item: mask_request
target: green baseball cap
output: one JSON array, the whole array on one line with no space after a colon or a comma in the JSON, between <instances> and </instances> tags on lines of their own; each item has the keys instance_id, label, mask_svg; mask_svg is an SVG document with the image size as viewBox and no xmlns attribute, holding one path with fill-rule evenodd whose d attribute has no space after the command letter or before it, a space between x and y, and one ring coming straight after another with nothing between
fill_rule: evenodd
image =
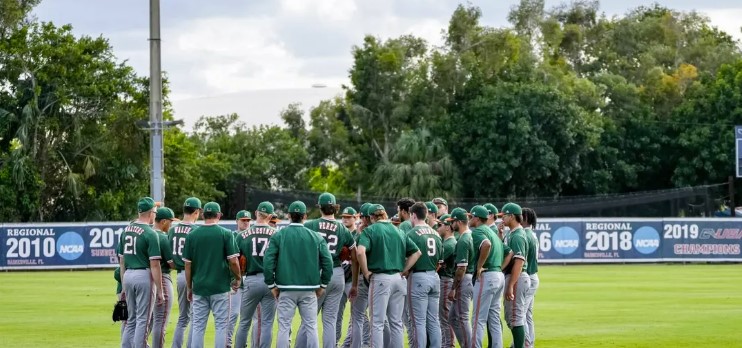
<instances>
[{"instance_id":1,"label":"green baseball cap","mask_svg":"<svg viewBox=\"0 0 742 348\"><path fill-rule=\"evenodd\" d=\"M439 197L432 199L432 203L437 204L442 204L448 207L447 201L443 198Z\"/></svg>"},{"instance_id":2,"label":"green baseball cap","mask_svg":"<svg viewBox=\"0 0 742 348\"><path fill-rule=\"evenodd\" d=\"M433 213L437 213L438 211L438 209L436 205L431 201L430 202L426 202L425 204L429 212Z\"/></svg>"},{"instance_id":3,"label":"green baseball cap","mask_svg":"<svg viewBox=\"0 0 742 348\"><path fill-rule=\"evenodd\" d=\"M296 201L292 203L291 203L289 207L289 213L295 213L306 214L306 205L301 201Z\"/></svg>"},{"instance_id":4,"label":"green baseball cap","mask_svg":"<svg viewBox=\"0 0 742 348\"><path fill-rule=\"evenodd\" d=\"M318 200L318 204L321 206L328 205L335 205L336 203L336 199L334 195L330 193L325 192L320 195Z\"/></svg>"},{"instance_id":5,"label":"green baseball cap","mask_svg":"<svg viewBox=\"0 0 742 348\"><path fill-rule=\"evenodd\" d=\"M369 203L364 203L360 208L360 215L364 217L368 217L369 216L367 211L369 206L373 204Z\"/></svg>"},{"instance_id":6,"label":"green baseball cap","mask_svg":"<svg viewBox=\"0 0 742 348\"><path fill-rule=\"evenodd\" d=\"M483 205L491 215L492 214L497 215L498 213L498 209L491 203L487 203Z\"/></svg>"},{"instance_id":7,"label":"green baseball cap","mask_svg":"<svg viewBox=\"0 0 742 348\"><path fill-rule=\"evenodd\" d=\"M438 224L439 223L447 226L451 224L450 217L451 219L451 215L449 214L445 214L441 216L437 219Z\"/></svg>"},{"instance_id":8,"label":"green baseball cap","mask_svg":"<svg viewBox=\"0 0 742 348\"><path fill-rule=\"evenodd\" d=\"M166 219L169 220L173 220L174 218L174 212L169 208L165 207L161 207L157 209L155 218L157 221Z\"/></svg>"},{"instance_id":9,"label":"green baseball cap","mask_svg":"<svg viewBox=\"0 0 742 348\"><path fill-rule=\"evenodd\" d=\"M148 197L144 197L139 200L137 204L139 214L140 213L144 213L142 212L150 211L155 208L155 202L152 198Z\"/></svg>"},{"instance_id":10,"label":"green baseball cap","mask_svg":"<svg viewBox=\"0 0 742 348\"><path fill-rule=\"evenodd\" d=\"M385 211L385 209L383 205L379 204L375 204L371 205L367 208L369 216L374 213L378 211Z\"/></svg>"},{"instance_id":11,"label":"green baseball cap","mask_svg":"<svg viewBox=\"0 0 742 348\"><path fill-rule=\"evenodd\" d=\"M261 212L268 214L273 214L274 212L274 208L273 204L267 201L264 201L259 204L257 209L260 213Z\"/></svg>"},{"instance_id":12,"label":"green baseball cap","mask_svg":"<svg viewBox=\"0 0 742 348\"><path fill-rule=\"evenodd\" d=\"M243 219L248 220L252 220L252 217L250 212L245 210L242 210L237 213L236 218L237 220L241 220Z\"/></svg>"},{"instance_id":13,"label":"green baseball cap","mask_svg":"<svg viewBox=\"0 0 742 348\"><path fill-rule=\"evenodd\" d=\"M475 217L487 219L489 214L488 210L483 206L481 205L477 205L471 208L470 214Z\"/></svg>"},{"instance_id":14,"label":"green baseball cap","mask_svg":"<svg viewBox=\"0 0 742 348\"><path fill-rule=\"evenodd\" d=\"M509 214L520 215L522 214L522 210L520 206L516 204L511 202L504 205L501 210L502 211L500 215L505 215Z\"/></svg>"},{"instance_id":15,"label":"green baseball cap","mask_svg":"<svg viewBox=\"0 0 742 348\"><path fill-rule=\"evenodd\" d=\"M354 216L357 214L356 210L355 210L351 207L346 207L342 212L341 216Z\"/></svg>"},{"instance_id":16,"label":"green baseball cap","mask_svg":"<svg viewBox=\"0 0 742 348\"><path fill-rule=\"evenodd\" d=\"M455 208L450 214L449 222L452 221L467 221L468 219L467 213L465 209L461 208Z\"/></svg>"},{"instance_id":17,"label":"green baseball cap","mask_svg":"<svg viewBox=\"0 0 742 348\"><path fill-rule=\"evenodd\" d=\"M219 213L221 212L220 206L218 203L214 202L207 202L203 207L204 212Z\"/></svg>"},{"instance_id":18,"label":"green baseball cap","mask_svg":"<svg viewBox=\"0 0 742 348\"><path fill-rule=\"evenodd\" d=\"M184 207L189 207L195 209L202 209L201 200L195 197L189 197L191 198L187 198L184 204Z\"/></svg>"}]
</instances>

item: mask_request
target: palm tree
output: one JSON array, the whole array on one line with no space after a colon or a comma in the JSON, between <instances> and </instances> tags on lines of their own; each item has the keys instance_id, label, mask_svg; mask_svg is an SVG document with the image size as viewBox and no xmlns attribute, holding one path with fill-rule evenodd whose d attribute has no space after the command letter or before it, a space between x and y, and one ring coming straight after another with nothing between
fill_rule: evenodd
<instances>
[{"instance_id":1,"label":"palm tree","mask_svg":"<svg viewBox=\"0 0 742 348\"><path fill-rule=\"evenodd\" d=\"M377 195L394 198L407 197L414 197L420 199L427 199L437 196L451 197L456 195L460 190L461 185L457 171L441 139L433 137L427 129L420 129L402 133L390 151L389 161L381 163L376 169L373 179L373 189Z\"/></svg>"}]
</instances>

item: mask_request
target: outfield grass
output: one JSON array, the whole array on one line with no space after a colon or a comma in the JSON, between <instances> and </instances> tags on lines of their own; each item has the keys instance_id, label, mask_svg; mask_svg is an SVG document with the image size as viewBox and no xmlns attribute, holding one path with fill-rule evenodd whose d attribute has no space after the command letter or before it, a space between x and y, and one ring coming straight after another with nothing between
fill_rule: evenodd
<instances>
[{"instance_id":1,"label":"outfield grass","mask_svg":"<svg viewBox=\"0 0 742 348\"><path fill-rule=\"evenodd\" d=\"M606 265L602 266L543 266L540 273L541 287L536 297L537 345L542 347L742 347L742 290L741 265ZM110 271L44 272L0 273L0 347L115 347L119 345L119 325L111 322L111 312L115 297L115 282ZM177 315L177 303L173 309L168 330L168 343L172 336ZM206 340L207 347L213 343L213 325L209 325ZM506 331L505 342L508 346L512 336ZM293 325L298 328L298 314ZM346 306L346 324L349 317Z\"/></svg>"}]
</instances>

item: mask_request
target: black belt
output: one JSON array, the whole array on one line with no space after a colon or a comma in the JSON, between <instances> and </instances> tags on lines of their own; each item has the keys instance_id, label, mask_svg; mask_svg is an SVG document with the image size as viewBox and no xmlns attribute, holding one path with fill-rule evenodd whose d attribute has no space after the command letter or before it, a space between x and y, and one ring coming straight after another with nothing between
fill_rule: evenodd
<instances>
[{"instance_id":1,"label":"black belt","mask_svg":"<svg viewBox=\"0 0 742 348\"><path fill-rule=\"evenodd\" d=\"M435 270L413 270L412 273L417 273L430 272Z\"/></svg>"},{"instance_id":2,"label":"black belt","mask_svg":"<svg viewBox=\"0 0 742 348\"><path fill-rule=\"evenodd\" d=\"M398 273L402 273L401 272L400 270L370 270L371 273L378 274L385 274L390 275Z\"/></svg>"},{"instance_id":3,"label":"black belt","mask_svg":"<svg viewBox=\"0 0 742 348\"><path fill-rule=\"evenodd\" d=\"M146 270L149 268L125 268L128 270Z\"/></svg>"},{"instance_id":4,"label":"black belt","mask_svg":"<svg viewBox=\"0 0 742 348\"><path fill-rule=\"evenodd\" d=\"M464 274L473 275L473 272L467 272Z\"/></svg>"},{"instance_id":5,"label":"black belt","mask_svg":"<svg viewBox=\"0 0 742 348\"><path fill-rule=\"evenodd\" d=\"M180 269L176 269L177 273L180 273L184 271L185 270Z\"/></svg>"},{"instance_id":6,"label":"black belt","mask_svg":"<svg viewBox=\"0 0 742 348\"><path fill-rule=\"evenodd\" d=\"M262 271L257 271L255 272L250 272L245 274L245 276L252 276L263 273Z\"/></svg>"}]
</instances>

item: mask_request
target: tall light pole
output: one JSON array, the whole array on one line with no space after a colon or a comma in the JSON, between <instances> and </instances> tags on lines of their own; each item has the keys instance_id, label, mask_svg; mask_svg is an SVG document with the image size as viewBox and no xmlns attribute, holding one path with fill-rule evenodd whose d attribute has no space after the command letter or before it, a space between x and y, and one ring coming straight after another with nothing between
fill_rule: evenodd
<instances>
[{"instance_id":1,"label":"tall light pole","mask_svg":"<svg viewBox=\"0 0 742 348\"><path fill-rule=\"evenodd\" d=\"M150 147L151 181L150 190L153 199L158 202L164 202L165 191L164 190L163 130L162 117L162 84L161 61L160 18L160 0L150 0L150 90L149 112L150 120Z\"/></svg>"}]
</instances>

